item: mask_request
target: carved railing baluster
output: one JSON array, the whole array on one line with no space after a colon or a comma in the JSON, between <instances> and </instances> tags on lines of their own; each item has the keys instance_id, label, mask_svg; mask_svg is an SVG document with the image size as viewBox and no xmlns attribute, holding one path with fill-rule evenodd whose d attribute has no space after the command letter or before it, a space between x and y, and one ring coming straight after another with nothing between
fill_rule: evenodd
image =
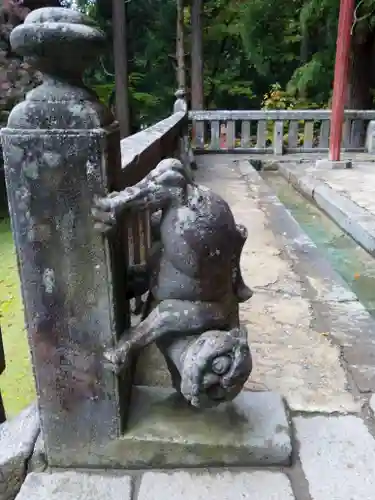
<instances>
[{"instance_id":1,"label":"carved railing baluster","mask_svg":"<svg viewBox=\"0 0 375 500\"><path fill-rule=\"evenodd\" d=\"M342 130L342 146L340 146L344 149L349 149L351 146L351 130L352 122L350 119L346 119L344 122Z\"/></svg>"},{"instance_id":2,"label":"carved railing baluster","mask_svg":"<svg viewBox=\"0 0 375 500\"><path fill-rule=\"evenodd\" d=\"M304 150L308 150L313 148L314 136L314 122L312 121L305 121L304 128L304 139L303 148Z\"/></svg>"},{"instance_id":3,"label":"carved railing baluster","mask_svg":"<svg viewBox=\"0 0 375 500\"><path fill-rule=\"evenodd\" d=\"M298 142L299 122L296 120L290 120L289 124L288 135L288 148L297 148L298 146Z\"/></svg>"},{"instance_id":4,"label":"carved railing baluster","mask_svg":"<svg viewBox=\"0 0 375 500\"><path fill-rule=\"evenodd\" d=\"M193 123L194 144L195 149L204 149L205 145L205 122L203 121L197 121Z\"/></svg>"},{"instance_id":5,"label":"carved railing baluster","mask_svg":"<svg viewBox=\"0 0 375 500\"><path fill-rule=\"evenodd\" d=\"M257 126L257 136L256 149L262 150L261 149L266 149L267 131L267 122L264 120L259 120Z\"/></svg>"},{"instance_id":6,"label":"carved railing baluster","mask_svg":"<svg viewBox=\"0 0 375 500\"><path fill-rule=\"evenodd\" d=\"M274 124L273 146L274 154L277 155L282 155L284 146L283 145L283 138L284 122L280 120L276 120Z\"/></svg>"},{"instance_id":7,"label":"carved railing baluster","mask_svg":"<svg viewBox=\"0 0 375 500\"><path fill-rule=\"evenodd\" d=\"M326 119L321 121L319 136L318 146L319 148L328 149L329 145L330 125L330 121Z\"/></svg>"},{"instance_id":8,"label":"carved railing baluster","mask_svg":"<svg viewBox=\"0 0 375 500\"><path fill-rule=\"evenodd\" d=\"M235 121L230 120L227 122L226 133L227 139L227 143L226 145L227 149L231 150L235 148L235 141L236 137L235 130Z\"/></svg>"},{"instance_id":9,"label":"carved railing baluster","mask_svg":"<svg viewBox=\"0 0 375 500\"><path fill-rule=\"evenodd\" d=\"M241 127L241 148L247 148L251 147L251 122L246 120L242 122Z\"/></svg>"},{"instance_id":10,"label":"carved railing baluster","mask_svg":"<svg viewBox=\"0 0 375 500\"><path fill-rule=\"evenodd\" d=\"M211 123L210 121L211 127L211 139L209 148L212 150L219 150L220 148L220 122L218 121L212 121Z\"/></svg>"}]
</instances>

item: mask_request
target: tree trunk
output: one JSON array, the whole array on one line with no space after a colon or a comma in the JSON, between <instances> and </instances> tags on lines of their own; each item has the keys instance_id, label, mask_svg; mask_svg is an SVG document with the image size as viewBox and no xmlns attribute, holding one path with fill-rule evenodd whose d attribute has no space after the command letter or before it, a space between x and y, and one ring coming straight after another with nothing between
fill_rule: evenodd
<instances>
[{"instance_id":1,"label":"tree trunk","mask_svg":"<svg viewBox=\"0 0 375 500\"><path fill-rule=\"evenodd\" d=\"M177 79L178 87L185 90L186 88L185 58L184 30L184 0L176 0L177 16L176 44L177 75Z\"/></svg>"},{"instance_id":2,"label":"tree trunk","mask_svg":"<svg viewBox=\"0 0 375 500\"><path fill-rule=\"evenodd\" d=\"M374 71L371 63L374 59L375 53L374 49L375 33L368 32L366 35L358 36L353 36L350 71L350 79L348 88L347 109L373 109L373 104L371 90L374 85ZM360 147L364 145L366 131L366 127L363 121L358 120L353 122L351 130L351 147Z\"/></svg>"},{"instance_id":3,"label":"tree trunk","mask_svg":"<svg viewBox=\"0 0 375 500\"><path fill-rule=\"evenodd\" d=\"M203 74L203 41L202 18L202 0L192 0L191 17L192 35L191 46L192 44L191 55L191 106L193 110L199 110L203 109L204 103Z\"/></svg>"},{"instance_id":4,"label":"tree trunk","mask_svg":"<svg viewBox=\"0 0 375 500\"><path fill-rule=\"evenodd\" d=\"M113 0L113 18L112 22L113 32L113 45L114 55L115 77L116 101L116 117L120 126L120 133L121 139L130 135L130 123L129 100L128 64L127 43L127 26L126 5L124 0Z\"/></svg>"}]
</instances>

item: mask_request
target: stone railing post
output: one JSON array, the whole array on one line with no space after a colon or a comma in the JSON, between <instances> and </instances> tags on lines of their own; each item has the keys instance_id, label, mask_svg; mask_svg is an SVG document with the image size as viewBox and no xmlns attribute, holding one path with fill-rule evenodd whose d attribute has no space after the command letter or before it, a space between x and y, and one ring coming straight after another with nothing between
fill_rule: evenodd
<instances>
[{"instance_id":1,"label":"stone railing post","mask_svg":"<svg viewBox=\"0 0 375 500\"><path fill-rule=\"evenodd\" d=\"M186 121L184 132L181 138L180 149L180 158L184 165L196 170L196 164L189 137L188 121ZM188 113L188 108L186 98L186 93L185 89L179 88L175 94L176 100L174 104L173 113L180 112Z\"/></svg>"},{"instance_id":2,"label":"stone railing post","mask_svg":"<svg viewBox=\"0 0 375 500\"><path fill-rule=\"evenodd\" d=\"M104 195L111 186L110 173L120 167L120 149L119 130L110 113L82 83L82 74L105 46L105 37L82 13L62 8L43 8L30 13L23 24L12 31L11 47L45 75L43 84L29 93L24 101L12 110L6 128L2 130L2 143L5 162L6 180L13 231L19 262L27 329L35 373L41 422L49 466L83 466L102 465L108 443L122 433L127 407L127 394L131 384L127 377L118 378L103 365L103 350L113 345L118 334L126 322L124 301L117 309L118 289L114 290L114 276L124 277L118 269L112 274L113 245L95 231L91 215L93 197Z\"/></svg>"},{"instance_id":3,"label":"stone railing post","mask_svg":"<svg viewBox=\"0 0 375 500\"><path fill-rule=\"evenodd\" d=\"M366 137L366 141L365 148L368 153L373 154L375 153L375 121L371 120L368 124L367 128Z\"/></svg>"}]
</instances>

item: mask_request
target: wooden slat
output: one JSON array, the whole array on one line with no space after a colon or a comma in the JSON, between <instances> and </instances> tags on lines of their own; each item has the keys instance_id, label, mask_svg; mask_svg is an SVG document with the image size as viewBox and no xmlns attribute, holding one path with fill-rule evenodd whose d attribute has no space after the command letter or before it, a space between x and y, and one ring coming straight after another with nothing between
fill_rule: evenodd
<instances>
[{"instance_id":1,"label":"wooden slat","mask_svg":"<svg viewBox=\"0 0 375 500\"><path fill-rule=\"evenodd\" d=\"M257 126L257 137L256 148L259 149L263 149L266 147L267 127L267 122L263 120L259 120Z\"/></svg>"},{"instance_id":2,"label":"wooden slat","mask_svg":"<svg viewBox=\"0 0 375 500\"><path fill-rule=\"evenodd\" d=\"M250 132L251 122L249 121L243 121L241 125L241 147L245 148L250 147Z\"/></svg>"},{"instance_id":3,"label":"wooden slat","mask_svg":"<svg viewBox=\"0 0 375 500\"><path fill-rule=\"evenodd\" d=\"M276 155L282 155L283 153L283 121L277 120L274 124L273 148L275 156Z\"/></svg>"},{"instance_id":4,"label":"wooden slat","mask_svg":"<svg viewBox=\"0 0 375 500\"><path fill-rule=\"evenodd\" d=\"M327 120L322 120L320 128L319 139L319 147L322 148L328 148L329 146L330 123L330 121L326 119Z\"/></svg>"},{"instance_id":5,"label":"wooden slat","mask_svg":"<svg viewBox=\"0 0 375 500\"><path fill-rule=\"evenodd\" d=\"M288 148L296 148L298 145L298 140L299 122L295 120L291 120L289 124L288 137Z\"/></svg>"},{"instance_id":6,"label":"wooden slat","mask_svg":"<svg viewBox=\"0 0 375 500\"><path fill-rule=\"evenodd\" d=\"M213 121L210 123L211 127L211 136L210 149L216 150L220 148L220 122L218 121Z\"/></svg>"},{"instance_id":7,"label":"wooden slat","mask_svg":"<svg viewBox=\"0 0 375 500\"><path fill-rule=\"evenodd\" d=\"M235 145L235 122L233 121L228 121L227 124L227 148L230 149L234 149Z\"/></svg>"},{"instance_id":8,"label":"wooden slat","mask_svg":"<svg viewBox=\"0 0 375 500\"><path fill-rule=\"evenodd\" d=\"M314 132L314 122L312 121L306 121L304 127L304 143L303 147L306 148L312 148L313 146Z\"/></svg>"},{"instance_id":9,"label":"wooden slat","mask_svg":"<svg viewBox=\"0 0 375 500\"><path fill-rule=\"evenodd\" d=\"M144 221L144 230L145 246L147 250L147 253L146 258L149 254L149 251L151 247L152 243L151 238L151 231L150 220L151 214L149 210L145 210L143 213Z\"/></svg>"}]
</instances>

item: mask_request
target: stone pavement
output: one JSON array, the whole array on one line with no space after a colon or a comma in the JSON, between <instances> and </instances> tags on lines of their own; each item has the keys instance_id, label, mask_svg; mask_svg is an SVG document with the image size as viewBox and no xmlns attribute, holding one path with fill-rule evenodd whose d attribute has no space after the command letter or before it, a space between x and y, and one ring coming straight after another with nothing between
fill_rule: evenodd
<instances>
[{"instance_id":1,"label":"stone pavement","mask_svg":"<svg viewBox=\"0 0 375 500\"><path fill-rule=\"evenodd\" d=\"M368 355L375 338L374 322L355 297L330 267L298 225L256 173L240 155L206 155L199 158L198 181L205 183L225 197L231 205L237 221L247 226L249 237L243 254L242 265L245 280L254 290L254 297L241 309L241 318L248 326L254 361L254 371L246 389L259 391L272 390L284 395L292 431L293 448L293 462L291 466L257 469L223 467L211 470L199 469L117 472L46 472L28 474L17 500L90 500L96 498L116 500L198 500L202 499L301 500L373 500L375 496L375 401L372 393L372 362Z\"/></svg>"}]
</instances>

